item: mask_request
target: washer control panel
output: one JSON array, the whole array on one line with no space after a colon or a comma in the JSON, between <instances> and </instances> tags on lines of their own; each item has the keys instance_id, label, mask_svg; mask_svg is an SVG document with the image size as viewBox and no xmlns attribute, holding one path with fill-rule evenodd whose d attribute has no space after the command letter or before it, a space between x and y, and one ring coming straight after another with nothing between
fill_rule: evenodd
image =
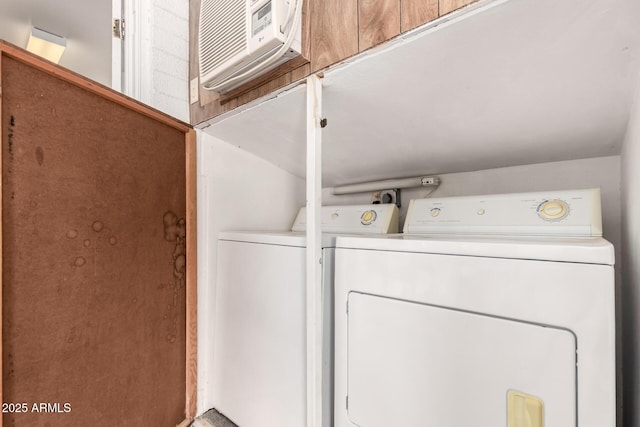
<instances>
[{"instance_id":1,"label":"washer control panel","mask_svg":"<svg viewBox=\"0 0 640 427\"><path fill-rule=\"evenodd\" d=\"M411 200L404 227L404 232L414 234L477 234L532 235L595 236L602 236L600 189L577 190L457 197L417 199Z\"/></svg>"},{"instance_id":2,"label":"washer control panel","mask_svg":"<svg viewBox=\"0 0 640 427\"><path fill-rule=\"evenodd\" d=\"M373 224L373 223L377 218L377 214L375 210L373 209L369 209L364 212L361 216L361 224L367 226Z\"/></svg>"},{"instance_id":3,"label":"washer control panel","mask_svg":"<svg viewBox=\"0 0 640 427\"><path fill-rule=\"evenodd\" d=\"M399 230L399 210L395 204L379 204L375 205L356 205L334 206L322 206L321 219L322 232L337 233L355 233L380 234L397 233ZM292 227L292 231L306 231L306 207L300 209Z\"/></svg>"},{"instance_id":4,"label":"washer control panel","mask_svg":"<svg viewBox=\"0 0 640 427\"><path fill-rule=\"evenodd\" d=\"M559 221L565 218L569 215L570 211L570 207L568 203L563 200L553 199L555 200L548 200L543 202L539 205L537 210L539 215L543 220L550 221Z\"/></svg>"}]
</instances>

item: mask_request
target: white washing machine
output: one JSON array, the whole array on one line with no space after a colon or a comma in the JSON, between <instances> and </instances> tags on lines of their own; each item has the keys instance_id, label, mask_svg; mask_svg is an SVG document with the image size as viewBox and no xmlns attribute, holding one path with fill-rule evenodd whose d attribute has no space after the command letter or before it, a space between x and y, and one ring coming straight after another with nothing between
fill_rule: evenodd
<instances>
[{"instance_id":1,"label":"white washing machine","mask_svg":"<svg viewBox=\"0 0 640 427\"><path fill-rule=\"evenodd\" d=\"M298 215L290 233L225 232L219 234L213 370L213 406L240 427L303 427L306 423L306 349L305 234L305 208ZM378 234L398 231L398 208L394 205L363 205L322 207L322 230L333 233L367 233ZM322 242L323 250L323 427L331 427L333 422L333 266L336 235L324 233Z\"/></svg>"},{"instance_id":2,"label":"white washing machine","mask_svg":"<svg viewBox=\"0 0 640 427\"><path fill-rule=\"evenodd\" d=\"M576 191L414 200L410 206L403 236L373 237L341 237L337 238L335 276L335 427L431 426L444 427L612 427L616 424L614 269L614 247L602 238L599 190Z\"/></svg>"}]
</instances>

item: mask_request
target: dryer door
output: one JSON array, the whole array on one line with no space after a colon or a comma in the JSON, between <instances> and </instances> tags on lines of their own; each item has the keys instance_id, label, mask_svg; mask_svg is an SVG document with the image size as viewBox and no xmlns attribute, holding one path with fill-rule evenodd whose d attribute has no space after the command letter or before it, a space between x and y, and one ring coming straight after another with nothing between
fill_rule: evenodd
<instances>
[{"instance_id":1,"label":"dryer door","mask_svg":"<svg viewBox=\"0 0 640 427\"><path fill-rule=\"evenodd\" d=\"M351 292L349 296L348 317L348 419L359 427L418 426L458 427L463 426L488 427L563 427L576 426L576 339L570 331L383 297Z\"/></svg>"}]
</instances>

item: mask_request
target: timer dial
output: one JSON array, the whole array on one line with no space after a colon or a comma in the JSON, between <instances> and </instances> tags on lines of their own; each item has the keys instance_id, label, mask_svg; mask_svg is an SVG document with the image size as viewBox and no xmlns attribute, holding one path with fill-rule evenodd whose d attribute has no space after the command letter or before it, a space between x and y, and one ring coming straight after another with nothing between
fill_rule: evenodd
<instances>
[{"instance_id":1,"label":"timer dial","mask_svg":"<svg viewBox=\"0 0 640 427\"><path fill-rule=\"evenodd\" d=\"M364 225L370 225L377 217L377 213L373 210L367 210L362 214L361 219L361 223Z\"/></svg>"},{"instance_id":2,"label":"timer dial","mask_svg":"<svg viewBox=\"0 0 640 427\"><path fill-rule=\"evenodd\" d=\"M540 204L537 209L539 217L546 221L558 221L565 218L569 213L570 209L567 203L561 200L555 199L546 201Z\"/></svg>"}]
</instances>

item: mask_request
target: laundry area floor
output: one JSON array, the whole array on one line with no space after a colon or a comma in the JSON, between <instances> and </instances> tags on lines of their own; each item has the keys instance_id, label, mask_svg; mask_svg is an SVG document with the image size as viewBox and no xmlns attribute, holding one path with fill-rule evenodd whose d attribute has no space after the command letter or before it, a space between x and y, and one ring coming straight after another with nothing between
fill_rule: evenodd
<instances>
[{"instance_id":1,"label":"laundry area floor","mask_svg":"<svg viewBox=\"0 0 640 427\"><path fill-rule=\"evenodd\" d=\"M194 420L190 427L239 427L229 420L215 409L211 409L201 416Z\"/></svg>"}]
</instances>

